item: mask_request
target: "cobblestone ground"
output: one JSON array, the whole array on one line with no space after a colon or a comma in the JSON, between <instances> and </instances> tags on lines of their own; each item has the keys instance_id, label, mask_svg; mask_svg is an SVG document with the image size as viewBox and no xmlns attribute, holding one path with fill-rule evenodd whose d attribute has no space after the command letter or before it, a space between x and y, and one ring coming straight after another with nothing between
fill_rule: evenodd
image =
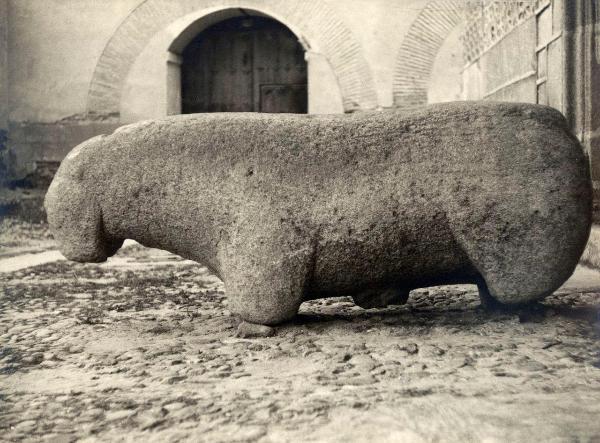
<instances>
[{"instance_id":1,"label":"cobblestone ground","mask_svg":"<svg viewBox=\"0 0 600 443\"><path fill-rule=\"evenodd\" d=\"M235 338L236 319L229 314L221 282L202 267L169 254L135 245L124 249L104 264L77 264L61 260L11 272L0 272L0 441L125 441L288 442L311 441L339 442L356 441L387 442L410 441L600 441L600 325L598 314L600 287L571 285L529 310L490 313L480 309L475 286L453 286L414 291L407 305L385 309L362 310L345 297L305 303L296 321L277 328L275 337L255 339ZM12 244L0 235L5 258L52 247L45 231L11 228Z\"/></svg>"}]
</instances>

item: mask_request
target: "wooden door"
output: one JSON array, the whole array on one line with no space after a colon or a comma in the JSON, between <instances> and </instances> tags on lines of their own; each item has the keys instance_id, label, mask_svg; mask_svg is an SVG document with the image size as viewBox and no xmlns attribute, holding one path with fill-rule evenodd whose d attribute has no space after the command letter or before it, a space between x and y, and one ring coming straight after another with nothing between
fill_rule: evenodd
<instances>
[{"instance_id":1,"label":"wooden door","mask_svg":"<svg viewBox=\"0 0 600 443\"><path fill-rule=\"evenodd\" d=\"M264 17L237 17L219 23L202 32L187 46L183 53L182 76L182 113L213 112L278 112L307 113L307 72L303 48L290 30L278 22Z\"/></svg>"}]
</instances>

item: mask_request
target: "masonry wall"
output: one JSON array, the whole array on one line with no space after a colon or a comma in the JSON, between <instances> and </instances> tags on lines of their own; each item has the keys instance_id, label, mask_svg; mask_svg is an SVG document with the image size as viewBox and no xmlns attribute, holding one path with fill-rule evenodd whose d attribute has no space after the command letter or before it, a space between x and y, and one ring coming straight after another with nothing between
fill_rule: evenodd
<instances>
[{"instance_id":1,"label":"masonry wall","mask_svg":"<svg viewBox=\"0 0 600 443\"><path fill-rule=\"evenodd\" d=\"M495 2L488 0L473 1L468 14L464 39L465 45L464 94L467 99L484 99L506 101L519 101L544 104L563 110L563 48L562 34L563 0L533 0L522 2Z\"/></svg>"},{"instance_id":2,"label":"masonry wall","mask_svg":"<svg viewBox=\"0 0 600 443\"><path fill-rule=\"evenodd\" d=\"M7 144L9 115L8 114L8 74L7 70L8 62L8 0L0 0L0 186L7 176L8 158Z\"/></svg>"},{"instance_id":3,"label":"masonry wall","mask_svg":"<svg viewBox=\"0 0 600 443\"><path fill-rule=\"evenodd\" d=\"M592 2L588 0L569 0L565 5L565 27L563 31L563 38L565 50L565 92L564 105L567 118L576 135L582 140L589 154L591 163L591 169L598 209L600 214L600 6L597 1Z\"/></svg>"},{"instance_id":4,"label":"masonry wall","mask_svg":"<svg viewBox=\"0 0 600 443\"><path fill-rule=\"evenodd\" d=\"M598 202L600 207L600 5L596 4L592 23L589 24L586 32L591 34L592 38L589 39L592 45L590 59L590 67L589 80L590 90L586 93L589 97L589 123L586 125L584 139L589 148L592 170L592 176L594 180L594 187Z\"/></svg>"},{"instance_id":5,"label":"masonry wall","mask_svg":"<svg viewBox=\"0 0 600 443\"><path fill-rule=\"evenodd\" d=\"M0 129L7 128L9 157L12 177L20 177L32 171L38 160L61 160L73 146L95 134L111 131L121 124L143 119L160 117L176 111L177 92L170 86L177 83L173 64L168 65L170 45L195 16L240 4L247 8L269 13L287 25L306 43L309 68L309 110L313 113L337 113L402 105L401 91L415 89L420 102L457 99L462 93L462 55L454 18L442 26L426 24L438 22L440 15L456 17L456 2L445 0L246 0L239 2L230 0L45 0L42 7L39 0L0 0L1 24L5 23L8 36L3 40L0 32L0 58L3 53L2 41L6 42L7 63L1 64L8 80L3 83L0 71L0 93L4 92L7 112L0 114ZM415 38L414 23L426 26L435 38L434 46ZM400 72L409 72L409 82L400 88L395 80ZM425 59L416 72L402 62Z\"/></svg>"}]
</instances>

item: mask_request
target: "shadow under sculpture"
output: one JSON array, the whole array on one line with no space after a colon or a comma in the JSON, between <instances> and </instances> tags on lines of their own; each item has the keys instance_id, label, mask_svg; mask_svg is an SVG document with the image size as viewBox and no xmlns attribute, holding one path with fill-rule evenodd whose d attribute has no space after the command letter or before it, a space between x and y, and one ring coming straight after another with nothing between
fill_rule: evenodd
<instances>
[{"instance_id":1,"label":"shadow under sculpture","mask_svg":"<svg viewBox=\"0 0 600 443\"><path fill-rule=\"evenodd\" d=\"M274 325L293 318L303 300L348 295L365 308L405 303L411 289L443 284L476 283L484 300L516 305L540 299L552 293L572 274L586 243L591 223L591 185L585 153L558 110L537 105L482 102L455 102L406 111L368 112L349 115L327 116L237 113L182 115L125 126L110 135L101 135L79 145L65 158L48 191L45 202L50 226L66 258L82 262L99 262L114 254L128 237L146 246L164 249L206 265L224 281L231 311L247 322Z\"/></svg>"}]
</instances>

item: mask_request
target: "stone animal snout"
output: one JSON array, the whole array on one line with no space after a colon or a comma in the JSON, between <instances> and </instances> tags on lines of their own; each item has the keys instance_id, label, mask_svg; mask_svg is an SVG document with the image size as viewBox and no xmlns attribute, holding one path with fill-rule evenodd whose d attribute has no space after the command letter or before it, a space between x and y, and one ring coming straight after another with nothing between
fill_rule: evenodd
<instances>
[{"instance_id":1,"label":"stone animal snout","mask_svg":"<svg viewBox=\"0 0 600 443\"><path fill-rule=\"evenodd\" d=\"M44 203L49 223L52 227L54 236L60 245L62 254L70 260L81 262L102 262L115 253L122 245L123 241L112 241L106 238L103 227L102 211L93 194L86 191L76 178L65 177L57 174L47 192Z\"/></svg>"}]
</instances>

